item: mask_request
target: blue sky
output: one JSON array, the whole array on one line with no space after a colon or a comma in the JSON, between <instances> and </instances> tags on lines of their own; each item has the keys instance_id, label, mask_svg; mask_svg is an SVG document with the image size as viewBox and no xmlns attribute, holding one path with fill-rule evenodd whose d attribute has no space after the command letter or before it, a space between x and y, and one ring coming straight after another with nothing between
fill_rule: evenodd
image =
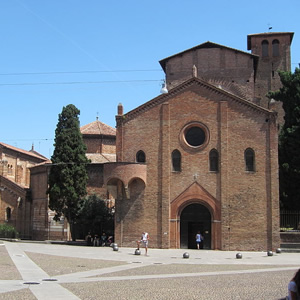
<instances>
[{"instance_id":1,"label":"blue sky","mask_svg":"<svg viewBox=\"0 0 300 300\"><path fill-rule=\"evenodd\" d=\"M1 38L0 73L1 116L0 121L0 141L29 151L33 142L35 150L48 157L52 156L55 131L59 114L65 105L74 104L80 111L80 124L84 125L96 120L97 115L101 121L115 128L115 118L118 103L122 103L126 112L159 95L164 74L159 64L160 60L204 42L209 41L247 52L247 34L267 32L270 26L273 32L295 32L292 47L292 71L300 62L300 0L229 1L169 0L162 1L154 0L149 1L55 0L0 0L0 34Z\"/></svg>"}]
</instances>

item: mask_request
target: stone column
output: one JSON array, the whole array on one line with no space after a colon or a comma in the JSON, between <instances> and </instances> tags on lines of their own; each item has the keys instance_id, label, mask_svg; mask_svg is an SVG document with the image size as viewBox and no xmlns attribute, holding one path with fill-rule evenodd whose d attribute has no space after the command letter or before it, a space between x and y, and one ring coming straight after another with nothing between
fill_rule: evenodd
<instances>
[{"instance_id":1,"label":"stone column","mask_svg":"<svg viewBox=\"0 0 300 300\"><path fill-rule=\"evenodd\" d=\"M160 158L161 162L159 168L159 172L160 180L161 184L159 188L160 201L158 209L161 218L160 223L160 228L158 228L158 241L161 240L161 248L170 248L170 226L169 222L170 216L170 160L171 162L170 155L170 118L169 103L164 103L161 107L160 131L161 137ZM160 239L159 238L160 234Z\"/></svg>"},{"instance_id":2,"label":"stone column","mask_svg":"<svg viewBox=\"0 0 300 300\"><path fill-rule=\"evenodd\" d=\"M230 199L227 198L228 174L228 105L227 101L221 101L219 104L219 114L218 119L219 129L219 143L218 148L220 160L220 171L218 177L217 197L217 201L221 201L221 209L220 220L215 220L213 227L215 228L214 243L215 249L230 250Z\"/></svg>"}]
</instances>

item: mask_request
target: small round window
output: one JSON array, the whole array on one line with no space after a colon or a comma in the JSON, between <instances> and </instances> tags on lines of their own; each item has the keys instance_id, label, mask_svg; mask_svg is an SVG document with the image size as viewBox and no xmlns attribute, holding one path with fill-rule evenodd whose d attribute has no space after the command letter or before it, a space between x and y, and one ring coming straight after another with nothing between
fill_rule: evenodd
<instances>
[{"instance_id":1,"label":"small round window","mask_svg":"<svg viewBox=\"0 0 300 300\"><path fill-rule=\"evenodd\" d=\"M195 126L188 128L185 133L185 138L187 143L192 146L197 147L202 145L205 141L205 133L204 131L201 127Z\"/></svg>"},{"instance_id":2,"label":"small round window","mask_svg":"<svg viewBox=\"0 0 300 300\"><path fill-rule=\"evenodd\" d=\"M209 140L209 132L206 126L203 124L199 122L191 122L182 129L180 136L180 140L183 147L188 150L194 151L198 151L202 149L202 148L206 146Z\"/></svg>"}]
</instances>

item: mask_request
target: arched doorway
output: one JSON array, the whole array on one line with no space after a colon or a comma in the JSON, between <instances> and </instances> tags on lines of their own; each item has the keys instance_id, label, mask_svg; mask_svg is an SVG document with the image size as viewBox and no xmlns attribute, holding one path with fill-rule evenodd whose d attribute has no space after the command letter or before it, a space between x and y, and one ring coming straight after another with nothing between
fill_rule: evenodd
<instances>
[{"instance_id":1,"label":"arched doorway","mask_svg":"<svg viewBox=\"0 0 300 300\"><path fill-rule=\"evenodd\" d=\"M195 203L187 206L182 210L180 217L180 248L196 249L195 236L199 230L204 237L204 241L201 244L201 248L206 249L211 249L211 215L209 210L205 206L200 204Z\"/></svg>"}]
</instances>

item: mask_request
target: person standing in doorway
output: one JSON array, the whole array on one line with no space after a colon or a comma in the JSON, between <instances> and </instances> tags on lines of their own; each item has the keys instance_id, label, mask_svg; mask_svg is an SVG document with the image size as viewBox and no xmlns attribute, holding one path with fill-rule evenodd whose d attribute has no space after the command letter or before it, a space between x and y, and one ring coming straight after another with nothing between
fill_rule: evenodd
<instances>
[{"instance_id":1,"label":"person standing in doorway","mask_svg":"<svg viewBox=\"0 0 300 300\"><path fill-rule=\"evenodd\" d=\"M199 250L200 248L200 244L203 239L201 234L199 230L198 233L197 233L195 238L196 238L197 249Z\"/></svg>"}]
</instances>

